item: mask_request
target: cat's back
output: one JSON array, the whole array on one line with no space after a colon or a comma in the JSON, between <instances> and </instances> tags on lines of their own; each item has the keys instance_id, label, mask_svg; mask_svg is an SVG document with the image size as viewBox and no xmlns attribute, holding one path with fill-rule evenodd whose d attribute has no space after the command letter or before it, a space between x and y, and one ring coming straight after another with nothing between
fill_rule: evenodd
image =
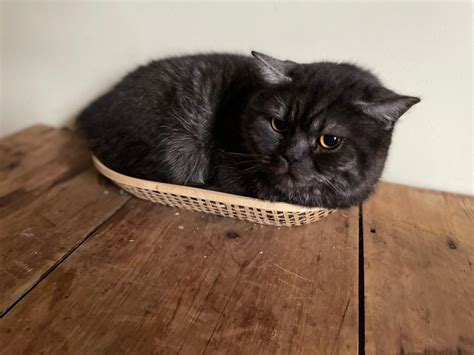
<instances>
[{"instance_id":1,"label":"cat's back","mask_svg":"<svg viewBox=\"0 0 474 355\"><path fill-rule=\"evenodd\" d=\"M212 94L211 88L222 89L221 85L228 83L245 74L253 71L252 62L249 57L231 54L199 54L195 55L171 57L152 61L146 65L141 66L126 76L119 85L124 87L133 86L144 88L146 87L157 89L161 91L166 88L176 88L191 89L198 92L201 91Z\"/></svg>"},{"instance_id":2,"label":"cat's back","mask_svg":"<svg viewBox=\"0 0 474 355\"><path fill-rule=\"evenodd\" d=\"M250 76L254 70L249 57L230 54L199 54L187 56L171 57L152 61L135 69L124 77L109 91L97 99L83 111L78 120L80 126L87 127L88 120L93 120L95 124L112 119L123 123L152 118L159 120L166 117L162 114L178 113L182 110L196 110L198 106L203 110L194 113L201 114L214 110L225 90L234 82ZM99 113L101 117L96 117Z\"/></svg>"},{"instance_id":3,"label":"cat's back","mask_svg":"<svg viewBox=\"0 0 474 355\"><path fill-rule=\"evenodd\" d=\"M97 99L81 113L77 121L79 127L86 137L93 152L111 168L140 177L151 177L165 181L189 180L190 167L175 165L180 161L189 161L189 159L180 159L181 156L194 156L194 161L205 167L208 153L204 147L208 147L211 140L213 119L223 96L235 82L252 76L253 69L249 57L230 54L202 54L189 56L173 57L153 61L136 69L127 75L111 90ZM207 172L203 170L192 175L202 181ZM179 169L179 173L172 172Z\"/></svg>"}]
</instances>

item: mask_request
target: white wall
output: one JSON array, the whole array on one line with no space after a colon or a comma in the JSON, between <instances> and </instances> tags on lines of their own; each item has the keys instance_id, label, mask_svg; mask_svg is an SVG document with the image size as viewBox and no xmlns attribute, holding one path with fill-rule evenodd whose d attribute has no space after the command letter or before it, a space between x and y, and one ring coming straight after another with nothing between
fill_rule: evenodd
<instances>
[{"instance_id":1,"label":"white wall","mask_svg":"<svg viewBox=\"0 0 474 355\"><path fill-rule=\"evenodd\" d=\"M280 57L304 62L324 59L353 61L373 69L389 87L402 93L421 96L423 101L404 117L398 126L384 176L385 180L418 186L473 194L472 61L472 11L470 3L413 3L347 3L335 2L313 3L205 3L101 2L67 1L58 2L40 1L33 2L11 1L3 4L2 45L2 99L0 135L5 135L37 122L62 125L70 121L81 108L134 67L151 59L172 54L211 51L228 51L246 53L254 49Z\"/></svg>"}]
</instances>

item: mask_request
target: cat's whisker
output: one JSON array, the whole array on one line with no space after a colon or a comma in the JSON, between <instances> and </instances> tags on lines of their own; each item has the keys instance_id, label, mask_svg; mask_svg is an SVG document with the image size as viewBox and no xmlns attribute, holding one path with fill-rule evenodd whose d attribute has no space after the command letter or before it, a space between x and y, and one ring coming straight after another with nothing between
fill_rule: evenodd
<instances>
[{"instance_id":1,"label":"cat's whisker","mask_svg":"<svg viewBox=\"0 0 474 355\"><path fill-rule=\"evenodd\" d=\"M249 174L259 170L260 167L257 165L253 165L255 166L251 166L245 169L243 169L242 168L241 173L245 174Z\"/></svg>"},{"instance_id":2,"label":"cat's whisker","mask_svg":"<svg viewBox=\"0 0 474 355\"><path fill-rule=\"evenodd\" d=\"M323 176L320 176L320 179L335 192L338 193L338 192L342 192L339 188L335 187L337 186L327 178Z\"/></svg>"},{"instance_id":3,"label":"cat's whisker","mask_svg":"<svg viewBox=\"0 0 474 355\"><path fill-rule=\"evenodd\" d=\"M230 151L218 150L222 153L230 155L240 156L251 157L249 156L256 157L261 157L261 155L257 154L249 153L231 152Z\"/></svg>"},{"instance_id":4,"label":"cat's whisker","mask_svg":"<svg viewBox=\"0 0 474 355\"><path fill-rule=\"evenodd\" d=\"M253 164L257 166L263 165L267 165L269 164L269 160L268 159L264 159L260 157L258 158L253 158L236 161L231 162L227 162L227 166L237 166L247 164Z\"/></svg>"},{"instance_id":5,"label":"cat's whisker","mask_svg":"<svg viewBox=\"0 0 474 355\"><path fill-rule=\"evenodd\" d=\"M226 163L227 166L236 166L241 165L254 163L258 163L258 161L256 160L247 160L243 161L229 162Z\"/></svg>"}]
</instances>

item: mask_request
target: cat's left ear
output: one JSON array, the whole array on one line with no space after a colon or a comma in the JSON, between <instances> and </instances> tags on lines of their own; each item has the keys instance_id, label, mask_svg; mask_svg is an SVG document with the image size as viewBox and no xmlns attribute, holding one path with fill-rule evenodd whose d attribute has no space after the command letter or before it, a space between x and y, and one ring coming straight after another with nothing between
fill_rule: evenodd
<instances>
[{"instance_id":1,"label":"cat's left ear","mask_svg":"<svg viewBox=\"0 0 474 355\"><path fill-rule=\"evenodd\" d=\"M367 102L368 101L360 101L356 102L356 106L367 115L380 121L386 129L391 129L399 118L414 105L421 101L420 98L416 97L401 95L395 93L389 90L383 90L383 95L377 95Z\"/></svg>"},{"instance_id":2,"label":"cat's left ear","mask_svg":"<svg viewBox=\"0 0 474 355\"><path fill-rule=\"evenodd\" d=\"M267 82L271 84L281 84L291 82L292 79L288 76L288 73L292 67L296 65L296 63L288 60L284 61L280 60L264 54L253 51L251 53L253 57L257 58L257 65L263 79Z\"/></svg>"}]
</instances>

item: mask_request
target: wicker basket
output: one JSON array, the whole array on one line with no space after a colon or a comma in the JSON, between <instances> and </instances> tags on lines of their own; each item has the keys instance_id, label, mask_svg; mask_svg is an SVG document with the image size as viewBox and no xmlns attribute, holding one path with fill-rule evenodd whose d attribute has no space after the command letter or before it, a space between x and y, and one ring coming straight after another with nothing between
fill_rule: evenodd
<instances>
[{"instance_id":1,"label":"wicker basket","mask_svg":"<svg viewBox=\"0 0 474 355\"><path fill-rule=\"evenodd\" d=\"M164 205L240 219L262 224L278 226L293 226L311 223L323 218L334 212L335 210L320 208L310 208L278 202L272 202L214 191L197 188L150 181L131 177L123 175L108 168L93 156L93 162L98 171L126 191L139 198Z\"/></svg>"}]
</instances>

